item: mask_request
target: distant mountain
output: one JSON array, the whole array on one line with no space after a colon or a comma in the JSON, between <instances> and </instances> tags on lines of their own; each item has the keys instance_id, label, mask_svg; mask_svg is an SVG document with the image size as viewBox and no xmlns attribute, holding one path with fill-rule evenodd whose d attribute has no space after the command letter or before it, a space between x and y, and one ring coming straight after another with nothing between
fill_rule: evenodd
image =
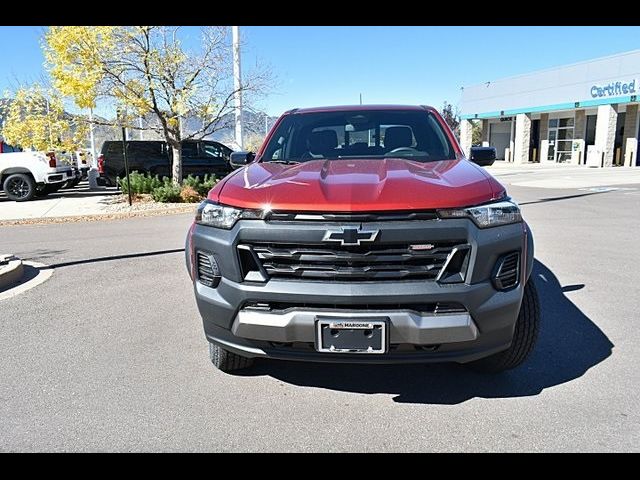
<instances>
[{"instance_id":1,"label":"distant mountain","mask_svg":"<svg viewBox=\"0 0 640 480\"><path fill-rule=\"evenodd\" d=\"M243 114L244 137L246 138L252 134L263 137L279 117L272 117L263 112L257 112L245 110ZM217 130L212 134L203 138L218 141L233 148L235 141L235 117L233 112L222 117L219 125L220 129ZM184 117L182 121L182 127L186 136L202 128L202 119L193 116L191 117Z\"/></svg>"},{"instance_id":2,"label":"distant mountain","mask_svg":"<svg viewBox=\"0 0 640 480\"><path fill-rule=\"evenodd\" d=\"M262 112L244 111L243 114L245 139L252 135L264 136L278 118L269 116ZM235 139L235 118L233 113L222 117L215 132L203 138L218 141L234 149ZM94 135L97 149L100 150L102 143L106 140L116 140L121 139L121 132L119 128L104 126L96 126ZM151 130L129 129L129 140L164 140L163 134ZM183 134L188 135L202 128L202 119L195 116L187 116L182 119ZM151 114L141 120L143 127L151 127L159 124L158 120Z\"/></svg>"},{"instance_id":3,"label":"distant mountain","mask_svg":"<svg viewBox=\"0 0 640 480\"><path fill-rule=\"evenodd\" d=\"M278 117L272 117L263 112L243 110L244 128L244 138L254 135L263 137L268 129L275 123ZM235 140L234 116L232 112L222 118L219 125L221 128L212 134L205 137L207 139L218 141L233 148ZM95 145L98 153L101 149L103 142L107 140L121 140L121 130L118 126L100 125L95 125L94 130ZM134 140L162 140L164 136L151 130L143 130L129 129L129 139ZM202 120L194 116L183 117L182 127L186 135L193 133L202 127ZM12 99L0 99L0 127L2 126ZM154 116L148 116L142 120L142 126L159 125ZM113 120L94 115L95 121L107 123ZM90 148L90 141L87 137L86 147ZM66 113L70 119L71 114Z\"/></svg>"}]
</instances>

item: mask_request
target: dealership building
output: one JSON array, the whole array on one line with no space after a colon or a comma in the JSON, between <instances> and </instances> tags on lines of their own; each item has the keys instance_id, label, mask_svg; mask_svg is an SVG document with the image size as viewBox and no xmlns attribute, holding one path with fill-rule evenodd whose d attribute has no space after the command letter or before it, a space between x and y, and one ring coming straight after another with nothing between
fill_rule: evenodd
<instances>
[{"instance_id":1,"label":"dealership building","mask_svg":"<svg viewBox=\"0 0 640 480\"><path fill-rule=\"evenodd\" d=\"M472 144L472 122L480 122L482 130L481 145L496 147L497 159L519 163L536 162L553 164L564 163L597 167L612 166L640 166L637 156L639 116L638 101L640 97L640 49L614 55L464 87L462 91L461 108L460 143L467 155Z\"/></svg>"}]
</instances>

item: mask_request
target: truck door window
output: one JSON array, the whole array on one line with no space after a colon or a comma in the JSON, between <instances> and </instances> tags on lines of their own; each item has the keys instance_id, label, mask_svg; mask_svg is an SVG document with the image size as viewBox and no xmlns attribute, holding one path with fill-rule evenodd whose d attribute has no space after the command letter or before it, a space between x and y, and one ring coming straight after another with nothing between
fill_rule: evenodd
<instances>
[{"instance_id":1,"label":"truck door window","mask_svg":"<svg viewBox=\"0 0 640 480\"><path fill-rule=\"evenodd\" d=\"M205 157L209 159L218 159L223 157L223 153L221 148L214 144L203 143L202 146L203 152Z\"/></svg>"},{"instance_id":2,"label":"truck door window","mask_svg":"<svg viewBox=\"0 0 640 480\"><path fill-rule=\"evenodd\" d=\"M183 158L197 158L198 156L198 152L197 143L195 142L186 142L182 144L182 154Z\"/></svg>"}]
</instances>

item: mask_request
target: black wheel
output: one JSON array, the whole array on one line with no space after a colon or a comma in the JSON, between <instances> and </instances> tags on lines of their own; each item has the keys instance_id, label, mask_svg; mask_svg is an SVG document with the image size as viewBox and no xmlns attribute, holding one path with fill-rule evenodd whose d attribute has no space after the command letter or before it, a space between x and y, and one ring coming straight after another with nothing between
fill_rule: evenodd
<instances>
[{"instance_id":1,"label":"black wheel","mask_svg":"<svg viewBox=\"0 0 640 480\"><path fill-rule=\"evenodd\" d=\"M251 367L254 363L254 359L241 356L212 343L209 343L209 353L211 361L215 367L224 372L230 372Z\"/></svg>"},{"instance_id":2,"label":"black wheel","mask_svg":"<svg viewBox=\"0 0 640 480\"><path fill-rule=\"evenodd\" d=\"M3 188L6 194L9 199L18 202L31 200L34 196L36 192L36 185L31 175L20 173L8 175L3 184Z\"/></svg>"},{"instance_id":3,"label":"black wheel","mask_svg":"<svg viewBox=\"0 0 640 480\"><path fill-rule=\"evenodd\" d=\"M535 346L538 334L540 319L540 311L538 294L532 279L525 286L522 303L516 324L513 338L511 346L506 350L485 358L466 364L471 368L477 371L487 373L496 373L515 368L524 362Z\"/></svg>"}]
</instances>

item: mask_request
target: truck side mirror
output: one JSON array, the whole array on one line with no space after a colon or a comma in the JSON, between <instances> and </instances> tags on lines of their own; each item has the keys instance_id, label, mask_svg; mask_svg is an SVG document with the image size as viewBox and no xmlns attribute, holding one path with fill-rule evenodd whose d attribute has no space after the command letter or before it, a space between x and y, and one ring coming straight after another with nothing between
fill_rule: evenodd
<instances>
[{"instance_id":1,"label":"truck side mirror","mask_svg":"<svg viewBox=\"0 0 640 480\"><path fill-rule=\"evenodd\" d=\"M231 166L235 168L239 168L248 164L253 161L255 157L255 153L252 152L242 151L231 152L230 158L230 162Z\"/></svg>"},{"instance_id":2,"label":"truck side mirror","mask_svg":"<svg viewBox=\"0 0 640 480\"><path fill-rule=\"evenodd\" d=\"M496 159L496 151L495 147L471 147L470 153L469 160L481 166L489 166L493 164Z\"/></svg>"}]
</instances>

